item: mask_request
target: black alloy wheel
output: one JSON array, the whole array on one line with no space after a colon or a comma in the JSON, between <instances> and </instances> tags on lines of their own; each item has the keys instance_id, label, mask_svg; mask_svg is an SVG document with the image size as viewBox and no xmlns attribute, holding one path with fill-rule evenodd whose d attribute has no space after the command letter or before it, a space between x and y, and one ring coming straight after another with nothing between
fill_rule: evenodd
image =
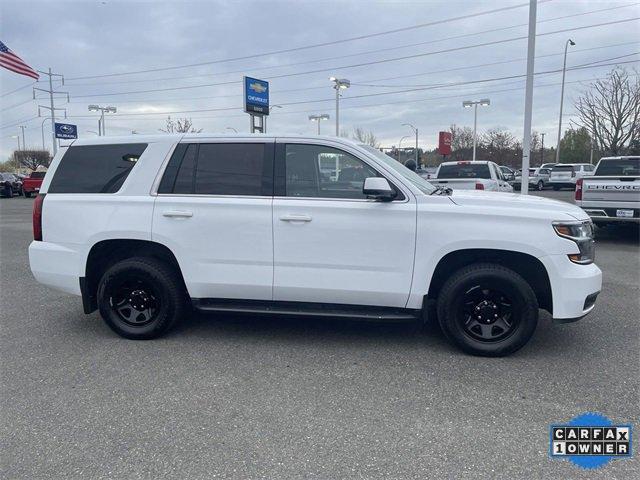
<instances>
[{"instance_id":1,"label":"black alloy wheel","mask_svg":"<svg viewBox=\"0 0 640 480\"><path fill-rule=\"evenodd\" d=\"M166 262L159 259L143 257L136 257L119 261L107 269L100 280L97 291L98 306L102 317L110 328L123 337L138 340L156 338L167 332L175 323L183 318L187 313L186 306L187 295L179 271Z\"/></svg>"},{"instance_id":2,"label":"black alloy wheel","mask_svg":"<svg viewBox=\"0 0 640 480\"><path fill-rule=\"evenodd\" d=\"M446 338L467 353L484 356L503 356L514 352L526 344L533 334L537 325L538 315L538 301L533 289L525 279L513 270L499 264L491 263L470 264L453 273L440 290L437 301L437 311L438 321Z\"/></svg>"}]
</instances>

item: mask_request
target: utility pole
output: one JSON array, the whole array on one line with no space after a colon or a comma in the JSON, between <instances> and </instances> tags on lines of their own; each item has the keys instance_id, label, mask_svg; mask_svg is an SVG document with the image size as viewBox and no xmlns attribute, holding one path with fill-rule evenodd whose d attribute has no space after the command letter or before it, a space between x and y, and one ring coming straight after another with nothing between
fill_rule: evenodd
<instances>
[{"instance_id":1,"label":"utility pole","mask_svg":"<svg viewBox=\"0 0 640 480\"><path fill-rule=\"evenodd\" d=\"M537 0L530 0L529 11L528 45L527 60L525 98L524 138L523 145L522 169L521 182L521 193L527 196L529 184L530 149L532 114L533 92L533 86L535 51L536 21L537 13Z\"/></svg>"},{"instance_id":2,"label":"utility pole","mask_svg":"<svg viewBox=\"0 0 640 480\"><path fill-rule=\"evenodd\" d=\"M546 134L547 133L541 133L541 143L542 141L541 150L541 165L544 164L544 138Z\"/></svg>"},{"instance_id":3,"label":"utility pole","mask_svg":"<svg viewBox=\"0 0 640 480\"><path fill-rule=\"evenodd\" d=\"M56 108L54 102L54 94L66 94L68 103L69 99L69 92L55 91L53 89L53 77L60 77L63 85L64 85L64 78L62 74L57 74L52 72L50 67L47 72L38 70L38 72L49 77L49 88L48 90L36 87L33 87L33 98L36 99L36 90L44 92L49 94L50 104L49 106L38 105L38 116L41 116L40 109L43 108L50 111L50 117L52 125L52 133L53 155L57 154L57 144L55 134L55 110L64 110L66 119L67 113L66 108Z\"/></svg>"},{"instance_id":4,"label":"utility pole","mask_svg":"<svg viewBox=\"0 0 640 480\"><path fill-rule=\"evenodd\" d=\"M26 127L22 125L20 125L19 128L21 129L22 135L22 148L25 149L26 149L25 134L25 129Z\"/></svg>"},{"instance_id":5,"label":"utility pole","mask_svg":"<svg viewBox=\"0 0 640 480\"><path fill-rule=\"evenodd\" d=\"M416 168L420 167L419 166L418 144L418 129L413 125L409 123L406 123L401 125L406 126L407 126L411 128L414 132L415 136L415 156Z\"/></svg>"}]
</instances>

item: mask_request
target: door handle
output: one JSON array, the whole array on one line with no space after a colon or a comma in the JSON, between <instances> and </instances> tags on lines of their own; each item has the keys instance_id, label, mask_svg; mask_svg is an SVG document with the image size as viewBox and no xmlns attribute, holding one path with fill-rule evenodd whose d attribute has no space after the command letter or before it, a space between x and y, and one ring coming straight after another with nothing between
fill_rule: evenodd
<instances>
[{"instance_id":1,"label":"door handle","mask_svg":"<svg viewBox=\"0 0 640 480\"><path fill-rule=\"evenodd\" d=\"M186 211L170 210L168 211L164 211L162 215L165 217L188 218L193 216L193 213L190 211Z\"/></svg>"},{"instance_id":2,"label":"door handle","mask_svg":"<svg viewBox=\"0 0 640 480\"><path fill-rule=\"evenodd\" d=\"M281 222L282 221L295 222L310 222L312 219L312 217L308 215L303 215L287 214L289 215L284 215L280 217Z\"/></svg>"}]
</instances>

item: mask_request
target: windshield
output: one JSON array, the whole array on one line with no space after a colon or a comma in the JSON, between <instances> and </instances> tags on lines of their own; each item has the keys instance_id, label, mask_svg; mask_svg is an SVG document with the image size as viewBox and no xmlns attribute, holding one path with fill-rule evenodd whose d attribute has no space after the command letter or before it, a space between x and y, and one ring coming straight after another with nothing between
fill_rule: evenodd
<instances>
[{"instance_id":1,"label":"windshield","mask_svg":"<svg viewBox=\"0 0 640 480\"><path fill-rule=\"evenodd\" d=\"M612 159L604 159L600 161L595 172L595 176L640 176L640 157L633 157L635 158Z\"/></svg>"},{"instance_id":2,"label":"windshield","mask_svg":"<svg viewBox=\"0 0 640 480\"><path fill-rule=\"evenodd\" d=\"M491 176L488 164L457 163L457 164L442 164L436 178L457 178L461 179L470 178L479 178L490 179Z\"/></svg>"},{"instance_id":3,"label":"windshield","mask_svg":"<svg viewBox=\"0 0 640 480\"><path fill-rule=\"evenodd\" d=\"M398 173L403 177L410 182L422 192L428 195L435 191L435 187L419 175L406 167L399 162L375 148L364 144L360 144L361 147Z\"/></svg>"}]
</instances>

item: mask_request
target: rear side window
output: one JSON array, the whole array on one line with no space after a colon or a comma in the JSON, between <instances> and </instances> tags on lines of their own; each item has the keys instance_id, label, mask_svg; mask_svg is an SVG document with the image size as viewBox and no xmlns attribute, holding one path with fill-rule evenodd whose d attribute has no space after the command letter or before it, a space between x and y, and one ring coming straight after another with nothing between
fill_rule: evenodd
<instances>
[{"instance_id":1,"label":"rear side window","mask_svg":"<svg viewBox=\"0 0 640 480\"><path fill-rule=\"evenodd\" d=\"M157 193L214 195L263 196L273 195L273 146L260 143L203 143L186 145L182 144L177 147L166 169Z\"/></svg>"},{"instance_id":2,"label":"rear side window","mask_svg":"<svg viewBox=\"0 0 640 480\"><path fill-rule=\"evenodd\" d=\"M60 162L48 190L49 193L114 193L118 191L146 148L148 144L115 144L107 145L71 146L65 153Z\"/></svg>"}]
</instances>

